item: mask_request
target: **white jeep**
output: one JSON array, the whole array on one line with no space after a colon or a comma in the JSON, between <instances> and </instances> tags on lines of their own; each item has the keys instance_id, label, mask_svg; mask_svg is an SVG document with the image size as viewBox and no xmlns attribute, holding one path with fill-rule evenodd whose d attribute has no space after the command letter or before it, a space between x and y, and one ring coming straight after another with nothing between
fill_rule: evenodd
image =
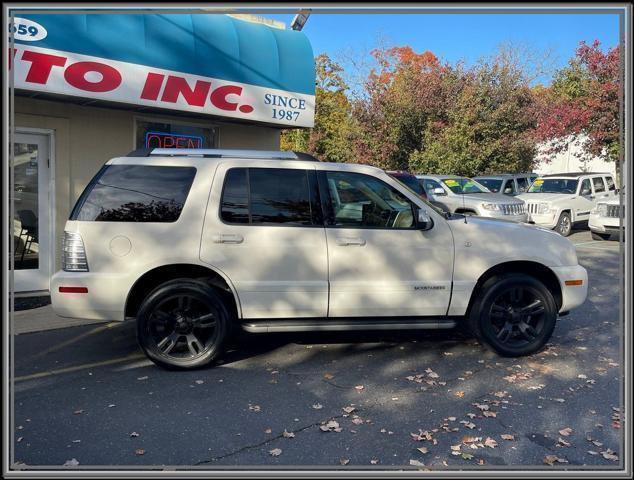
<instances>
[{"instance_id":1,"label":"white jeep","mask_svg":"<svg viewBox=\"0 0 634 480\"><path fill-rule=\"evenodd\" d=\"M502 355L517 356L536 352L550 339L557 317L584 303L588 288L586 270L578 264L575 247L566 239L545 229L493 219L445 215L379 168L361 165L324 163L294 152L156 149L109 160L82 193L65 227L63 269L52 277L50 286L54 311L63 316L110 320L136 319L139 344L154 363L169 368L191 368L207 364L219 356L232 329L239 327L249 332L440 329L462 326Z\"/></svg>"},{"instance_id":2,"label":"white jeep","mask_svg":"<svg viewBox=\"0 0 634 480\"><path fill-rule=\"evenodd\" d=\"M563 236L569 236L574 224L588 221L592 210L598 202L609 200L616 195L616 189L613 177L608 173L596 173L579 172L573 173L546 175L537 178L530 186L528 192L515 197L525 200L530 222L554 230Z\"/></svg>"},{"instance_id":3,"label":"white jeep","mask_svg":"<svg viewBox=\"0 0 634 480\"><path fill-rule=\"evenodd\" d=\"M591 212L588 225L591 231L593 240L609 240L613 235L618 237L621 232L621 227L624 221L624 206L620 204L620 197L616 196L606 201L598 202L596 206Z\"/></svg>"}]
</instances>

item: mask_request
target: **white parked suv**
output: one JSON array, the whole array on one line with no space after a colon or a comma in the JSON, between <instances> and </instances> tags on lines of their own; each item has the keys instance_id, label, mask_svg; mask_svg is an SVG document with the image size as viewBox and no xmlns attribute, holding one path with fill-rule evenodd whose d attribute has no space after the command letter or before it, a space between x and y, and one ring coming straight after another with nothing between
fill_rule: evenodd
<instances>
[{"instance_id":1,"label":"white parked suv","mask_svg":"<svg viewBox=\"0 0 634 480\"><path fill-rule=\"evenodd\" d=\"M155 149L109 160L82 193L65 227L63 269L52 277L50 285L53 306L58 315L93 319L116 320L136 318L139 344L152 361L167 368L191 368L207 364L219 356L232 329L239 327L249 332L440 329L462 326L502 355L515 356L536 352L550 339L557 317L584 303L588 289L586 269L579 265L573 243L550 231L527 225L484 218L447 217L379 168L363 165L322 163L293 152Z\"/></svg>"},{"instance_id":2,"label":"white parked suv","mask_svg":"<svg viewBox=\"0 0 634 480\"><path fill-rule=\"evenodd\" d=\"M625 218L624 206L620 204L620 197L616 196L606 201L597 203L596 207L591 211L588 225L592 233L592 238L596 240L608 240L613 236L619 236L621 231L621 226Z\"/></svg>"},{"instance_id":3,"label":"white parked suv","mask_svg":"<svg viewBox=\"0 0 634 480\"><path fill-rule=\"evenodd\" d=\"M555 230L563 236L571 235L573 224L589 220L591 210L599 203L615 197L616 191L614 180L610 173L578 173L570 173L546 175L537 178L530 186L528 192L516 197L525 200L529 216L529 222L551 229Z\"/></svg>"},{"instance_id":4,"label":"white parked suv","mask_svg":"<svg viewBox=\"0 0 634 480\"><path fill-rule=\"evenodd\" d=\"M526 211L524 201L519 199L498 193L493 193L485 186L470 178L446 175L417 175L422 184L428 200L433 204L447 212L496 218L518 222L526 222L528 217Z\"/></svg>"}]
</instances>

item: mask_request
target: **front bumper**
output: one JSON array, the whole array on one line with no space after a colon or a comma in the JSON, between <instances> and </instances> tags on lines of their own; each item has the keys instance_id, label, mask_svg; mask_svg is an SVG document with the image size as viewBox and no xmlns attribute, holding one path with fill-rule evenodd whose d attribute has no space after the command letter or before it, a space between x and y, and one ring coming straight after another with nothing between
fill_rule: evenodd
<instances>
[{"instance_id":1,"label":"front bumper","mask_svg":"<svg viewBox=\"0 0 634 480\"><path fill-rule=\"evenodd\" d=\"M50 280L50 290L52 307L56 314L63 317L100 320L111 320L120 321L124 320L125 303L130 287L128 279L122 275L101 273L97 275L90 272L75 272L57 271ZM83 287L87 289L87 293L60 293L60 287Z\"/></svg>"},{"instance_id":2,"label":"front bumper","mask_svg":"<svg viewBox=\"0 0 634 480\"><path fill-rule=\"evenodd\" d=\"M606 217L600 216L596 214L591 214L589 218L588 225L591 231L599 233L619 233L620 229L620 219L617 217Z\"/></svg>"},{"instance_id":3,"label":"front bumper","mask_svg":"<svg viewBox=\"0 0 634 480\"><path fill-rule=\"evenodd\" d=\"M560 267L551 267L551 269L556 275L559 281L562 293L562 304L559 312L567 312L583 304L586 300L588 288L588 278L586 269L579 265L574 266ZM574 282L582 281L580 285L566 285L566 282Z\"/></svg>"},{"instance_id":4,"label":"front bumper","mask_svg":"<svg viewBox=\"0 0 634 480\"><path fill-rule=\"evenodd\" d=\"M532 223L545 228L552 229L556 227L559 216L557 212L554 212L546 214L532 214L528 215L528 222Z\"/></svg>"}]
</instances>

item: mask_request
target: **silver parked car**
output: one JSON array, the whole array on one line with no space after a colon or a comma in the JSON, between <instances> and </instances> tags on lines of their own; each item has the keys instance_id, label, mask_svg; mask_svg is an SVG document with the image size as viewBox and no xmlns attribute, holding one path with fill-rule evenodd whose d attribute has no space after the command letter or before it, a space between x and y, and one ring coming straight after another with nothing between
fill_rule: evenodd
<instances>
[{"instance_id":1,"label":"silver parked car","mask_svg":"<svg viewBox=\"0 0 634 480\"><path fill-rule=\"evenodd\" d=\"M483 185L471 178L445 175L417 175L421 182L430 202L435 205L450 213L460 213L468 215L474 215L504 219L517 222L526 222L528 218L524 201L498 193L493 193Z\"/></svg>"},{"instance_id":2,"label":"silver parked car","mask_svg":"<svg viewBox=\"0 0 634 480\"><path fill-rule=\"evenodd\" d=\"M495 193L501 193L514 196L526 192L534 180L538 178L538 175L534 173L521 173L517 174L494 174L474 177L474 179L485 186L491 191Z\"/></svg>"}]
</instances>

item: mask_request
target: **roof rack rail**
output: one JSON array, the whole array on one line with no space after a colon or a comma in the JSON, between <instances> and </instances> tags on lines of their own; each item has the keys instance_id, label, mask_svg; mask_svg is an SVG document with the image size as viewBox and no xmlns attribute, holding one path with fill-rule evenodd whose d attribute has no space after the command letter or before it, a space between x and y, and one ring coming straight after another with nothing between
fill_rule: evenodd
<instances>
[{"instance_id":1,"label":"roof rack rail","mask_svg":"<svg viewBox=\"0 0 634 480\"><path fill-rule=\"evenodd\" d=\"M307 154L288 151L268 151L228 149L191 149L169 148L146 148L134 150L126 156L131 157L170 156L195 156L209 158L233 158L256 159L305 160L316 160L315 158Z\"/></svg>"}]
</instances>

